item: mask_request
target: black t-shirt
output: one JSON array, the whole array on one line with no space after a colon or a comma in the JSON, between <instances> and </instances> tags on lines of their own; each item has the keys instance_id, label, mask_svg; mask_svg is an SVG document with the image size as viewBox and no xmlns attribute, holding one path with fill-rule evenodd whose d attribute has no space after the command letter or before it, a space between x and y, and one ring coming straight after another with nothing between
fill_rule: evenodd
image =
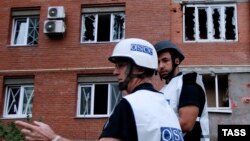
<instances>
[{"instance_id":1,"label":"black t-shirt","mask_svg":"<svg viewBox=\"0 0 250 141\"><path fill-rule=\"evenodd\" d=\"M205 101L205 96L203 91L198 84L183 84L182 90L180 95L179 104L179 110L182 107L186 106L191 105L197 106L199 109L199 118L201 115L204 107Z\"/></svg>"},{"instance_id":2,"label":"black t-shirt","mask_svg":"<svg viewBox=\"0 0 250 141\"><path fill-rule=\"evenodd\" d=\"M191 74L187 74L183 75L183 84L180 96L178 109L179 108L189 105L193 105L198 107L199 108L199 112L198 116L200 117L203 111L206 99L205 98L205 94L201 86L196 83L196 79L197 75L196 73L189 73ZM197 121L194 126L193 129L184 136L184 140L187 141L200 141L201 134L201 130L200 123Z\"/></svg>"},{"instance_id":3,"label":"black t-shirt","mask_svg":"<svg viewBox=\"0 0 250 141\"><path fill-rule=\"evenodd\" d=\"M105 124L102 132L100 136L100 138L107 137L109 137L121 139L124 141L137 141L137 134L135 121L132 109L130 105L126 99L122 99L116 107L113 113L110 117Z\"/></svg>"},{"instance_id":4,"label":"black t-shirt","mask_svg":"<svg viewBox=\"0 0 250 141\"><path fill-rule=\"evenodd\" d=\"M124 141L138 141L138 137L137 133L135 120L132 108L129 103L126 99L122 99L116 107L113 113L112 113L110 117L105 124L102 132L99 138L108 137L110 137L120 139ZM141 85L140 85L133 90L135 91L143 89L144 89L152 91L157 91L153 88L152 84L146 83Z\"/></svg>"}]
</instances>

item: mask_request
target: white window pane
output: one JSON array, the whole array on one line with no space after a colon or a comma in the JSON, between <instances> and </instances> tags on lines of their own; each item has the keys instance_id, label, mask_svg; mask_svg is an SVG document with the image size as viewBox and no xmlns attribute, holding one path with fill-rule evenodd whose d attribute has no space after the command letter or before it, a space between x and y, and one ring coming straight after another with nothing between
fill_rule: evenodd
<instances>
[{"instance_id":1,"label":"white window pane","mask_svg":"<svg viewBox=\"0 0 250 141\"><path fill-rule=\"evenodd\" d=\"M91 114L91 87L82 87L81 90L80 109L80 115L87 115Z\"/></svg>"},{"instance_id":2,"label":"white window pane","mask_svg":"<svg viewBox=\"0 0 250 141\"><path fill-rule=\"evenodd\" d=\"M6 87L6 95L4 109L4 117L27 117L27 116L32 114L32 99L34 92L34 87L30 85L10 85Z\"/></svg>"},{"instance_id":3,"label":"white window pane","mask_svg":"<svg viewBox=\"0 0 250 141\"><path fill-rule=\"evenodd\" d=\"M112 34L113 34L112 40L119 40L124 38L124 36L125 22L124 24L125 17L124 13L115 13L117 14L113 14L112 17L113 24L112 27L112 32L113 30Z\"/></svg>"},{"instance_id":4,"label":"white window pane","mask_svg":"<svg viewBox=\"0 0 250 141\"><path fill-rule=\"evenodd\" d=\"M14 44L21 45L26 44L26 37L27 27L27 23L25 19L21 20L18 20L14 23L16 23L15 34Z\"/></svg>"},{"instance_id":5,"label":"white window pane","mask_svg":"<svg viewBox=\"0 0 250 141\"><path fill-rule=\"evenodd\" d=\"M18 16L18 14L15 14L15 15L13 18L12 38L11 43L13 45L34 45L38 44L38 40L39 22L39 16L35 15L27 16L28 15L23 16L22 14ZM18 11L21 12L23 11ZM18 13L17 11L16 13Z\"/></svg>"},{"instance_id":6,"label":"white window pane","mask_svg":"<svg viewBox=\"0 0 250 141\"><path fill-rule=\"evenodd\" d=\"M24 87L24 94L23 103L23 107L22 114L26 114L25 115L33 113L32 112L32 101L34 92L34 88L32 87Z\"/></svg>"},{"instance_id":7,"label":"white window pane","mask_svg":"<svg viewBox=\"0 0 250 141\"><path fill-rule=\"evenodd\" d=\"M6 114L9 115L13 115L18 114L19 105L20 93L20 87L10 87L8 88L7 97L7 102L6 100L7 106L6 104L7 109L6 107L7 111Z\"/></svg>"},{"instance_id":8,"label":"white window pane","mask_svg":"<svg viewBox=\"0 0 250 141\"><path fill-rule=\"evenodd\" d=\"M29 25L28 29L29 27L28 31L27 44L29 45L33 45L38 44L38 35L39 25L39 21L38 17L33 17L29 18Z\"/></svg>"}]
</instances>

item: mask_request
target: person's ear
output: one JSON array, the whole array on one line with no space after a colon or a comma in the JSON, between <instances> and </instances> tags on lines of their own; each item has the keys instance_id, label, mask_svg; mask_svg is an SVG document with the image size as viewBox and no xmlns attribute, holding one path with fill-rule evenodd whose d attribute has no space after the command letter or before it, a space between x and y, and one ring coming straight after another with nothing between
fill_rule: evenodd
<instances>
[{"instance_id":1,"label":"person's ear","mask_svg":"<svg viewBox=\"0 0 250 141\"><path fill-rule=\"evenodd\" d=\"M180 63L180 59L179 58L175 58L175 64L179 65Z\"/></svg>"}]
</instances>

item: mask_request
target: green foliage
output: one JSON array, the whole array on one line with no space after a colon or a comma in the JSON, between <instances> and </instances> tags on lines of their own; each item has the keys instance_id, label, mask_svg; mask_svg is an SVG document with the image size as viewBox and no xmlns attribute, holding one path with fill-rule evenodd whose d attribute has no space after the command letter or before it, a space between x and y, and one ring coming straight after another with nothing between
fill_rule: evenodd
<instances>
[{"instance_id":1,"label":"green foliage","mask_svg":"<svg viewBox=\"0 0 250 141\"><path fill-rule=\"evenodd\" d=\"M1 121L3 120L0 120L0 141L4 140L5 141L25 141L25 139L23 133L22 134L19 128L18 129L15 123L13 122L5 123ZM26 118L27 122L31 122L31 119L30 114L29 116L28 113ZM39 117L38 121L43 121L43 118L41 117Z\"/></svg>"},{"instance_id":2,"label":"green foliage","mask_svg":"<svg viewBox=\"0 0 250 141\"><path fill-rule=\"evenodd\" d=\"M14 122L6 123L5 125L1 120L0 122L0 138L1 140L10 141L25 141L23 134L21 132L16 126Z\"/></svg>"}]
</instances>

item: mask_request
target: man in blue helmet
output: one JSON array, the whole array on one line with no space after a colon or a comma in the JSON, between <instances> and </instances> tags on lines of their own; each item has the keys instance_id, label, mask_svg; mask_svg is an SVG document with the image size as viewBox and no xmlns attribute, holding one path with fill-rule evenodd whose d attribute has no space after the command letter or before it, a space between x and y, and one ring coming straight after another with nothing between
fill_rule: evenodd
<instances>
[{"instance_id":1,"label":"man in blue helmet","mask_svg":"<svg viewBox=\"0 0 250 141\"><path fill-rule=\"evenodd\" d=\"M160 78L165 80L165 84L166 83L160 91L164 93L165 98L168 100L170 105L178 116L179 120L181 126L185 141L209 141L209 124L208 117L206 96L204 87L201 76L195 72L188 73L184 74L185 73L180 72L179 67L180 64L185 58L182 52L175 44L168 40L164 40L159 42L154 45L158 55L158 71Z\"/></svg>"},{"instance_id":2,"label":"man in blue helmet","mask_svg":"<svg viewBox=\"0 0 250 141\"><path fill-rule=\"evenodd\" d=\"M117 77L120 90L126 91L127 95L123 97L116 107L108 120L104 126L103 130L99 138L99 141L183 141L181 128L177 117L171 107L170 107L163 94L154 89L152 82L152 78L158 67L157 54L153 45L144 40L136 38L131 38L129 39L125 39L119 42L115 47L111 56L109 57L109 61L115 64L115 68L113 74ZM47 124L35 121L34 125L20 121L16 121L17 125L24 127L21 131L25 134L26 140L31 141L39 140L66 141L70 140L57 135Z\"/></svg>"}]
</instances>

